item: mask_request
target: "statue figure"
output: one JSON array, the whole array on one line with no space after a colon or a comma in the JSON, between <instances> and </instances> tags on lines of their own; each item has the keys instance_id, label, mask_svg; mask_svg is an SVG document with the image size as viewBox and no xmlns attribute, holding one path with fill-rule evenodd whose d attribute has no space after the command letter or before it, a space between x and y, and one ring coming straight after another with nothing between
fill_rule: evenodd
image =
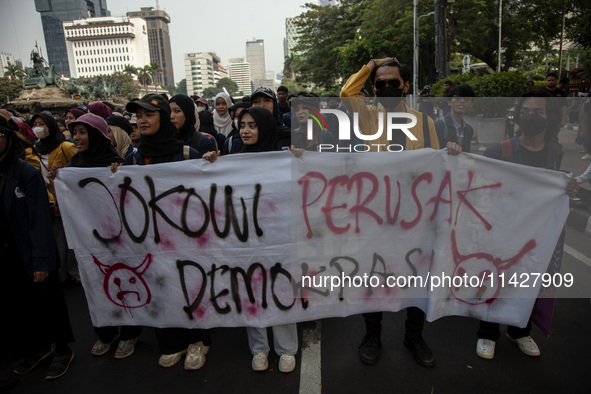
<instances>
[{"instance_id":1,"label":"statue figure","mask_svg":"<svg viewBox=\"0 0 591 394\"><path fill-rule=\"evenodd\" d=\"M61 78L55 74L55 70L54 66L49 64L42 56L41 50L36 41L35 47L32 51L30 57L33 67L26 67L27 78L23 82L25 88L31 88L38 87L43 88L49 85L56 85L60 88L63 84Z\"/></svg>"}]
</instances>

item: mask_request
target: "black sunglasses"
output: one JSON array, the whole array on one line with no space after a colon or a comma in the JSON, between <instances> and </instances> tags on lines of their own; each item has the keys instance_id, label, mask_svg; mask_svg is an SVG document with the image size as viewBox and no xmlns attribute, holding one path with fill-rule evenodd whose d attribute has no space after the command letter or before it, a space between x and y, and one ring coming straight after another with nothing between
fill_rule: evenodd
<instances>
[{"instance_id":1,"label":"black sunglasses","mask_svg":"<svg viewBox=\"0 0 591 394\"><path fill-rule=\"evenodd\" d=\"M389 79L385 80L376 80L374 84L374 86L377 90L381 90L382 89L387 85L395 89L400 87L400 80L398 79Z\"/></svg>"}]
</instances>

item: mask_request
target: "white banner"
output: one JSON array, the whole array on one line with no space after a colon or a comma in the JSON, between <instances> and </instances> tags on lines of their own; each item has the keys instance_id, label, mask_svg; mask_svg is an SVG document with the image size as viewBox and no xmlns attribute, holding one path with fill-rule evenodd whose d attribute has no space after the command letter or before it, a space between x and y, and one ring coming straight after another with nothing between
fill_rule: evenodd
<instances>
[{"instance_id":1,"label":"white banner","mask_svg":"<svg viewBox=\"0 0 591 394\"><path fill-rule=\"evenodd\" d=\"M55 184L69 246L75 250L94 325L139 325L162 327L268 326L376 311L395 311L414 305L425 311L429 321L448 315L467 316L524 327L542 285L542 280L569 211L566 192L567 174L511 164L474 155L448 156L446 152L427 149L400 153L333 154L307 152L298 160L288 152L230 155L212 164L197 160L157 165L120 167L115 175L108 169L61 169Z\"/></svg>"}]
</instances>

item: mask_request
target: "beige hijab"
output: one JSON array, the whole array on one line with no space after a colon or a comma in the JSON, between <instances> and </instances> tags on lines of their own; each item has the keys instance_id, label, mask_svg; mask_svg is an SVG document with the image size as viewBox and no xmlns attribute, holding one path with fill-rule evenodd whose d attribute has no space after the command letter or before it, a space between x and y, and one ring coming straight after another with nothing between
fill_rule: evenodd
<instances>
[{"instance_id":1,"label":"beige hijab","mask_svg":"<svg viewBox=\"0 0 591 394\"><path fill-rule=\"evenodd\" d=\"M124 130L117 126L109 125L109 129L113 135L116 144L115 148L119 156L125 159L125 156L132 142L128 134Z\"/></svg>"}]
</instances>

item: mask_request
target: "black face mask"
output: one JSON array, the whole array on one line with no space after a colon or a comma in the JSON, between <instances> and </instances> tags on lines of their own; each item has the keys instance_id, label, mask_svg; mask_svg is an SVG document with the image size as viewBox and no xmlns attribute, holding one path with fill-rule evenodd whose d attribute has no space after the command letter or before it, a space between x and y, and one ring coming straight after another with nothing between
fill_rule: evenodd
<instances>
[{"instance_id":1,"label":"black face mask","mask_svg":"<svg viewBox=\"0 0 591 394\"><path fill-rule=\"evenodd\" d=\"M385 87L379 90L375 93L377 97L386 99L384 100L380 100L380 103L386 108L393 108L397 107L402 100L403 94L403 89L396 89L389 86L385 86Z\"/></svg>"},{"instance_id":2,"label":"black face mask","mask_svg":"<svg viewBox=\"0 0 591 394\"><path fill-rule=\"evenodd\" d=\"M537 114L525 114L521 115L518 121L519 129L524 135L529 136L534 136L546 130L546 119Z\"/></svg>"}]
</instances>

